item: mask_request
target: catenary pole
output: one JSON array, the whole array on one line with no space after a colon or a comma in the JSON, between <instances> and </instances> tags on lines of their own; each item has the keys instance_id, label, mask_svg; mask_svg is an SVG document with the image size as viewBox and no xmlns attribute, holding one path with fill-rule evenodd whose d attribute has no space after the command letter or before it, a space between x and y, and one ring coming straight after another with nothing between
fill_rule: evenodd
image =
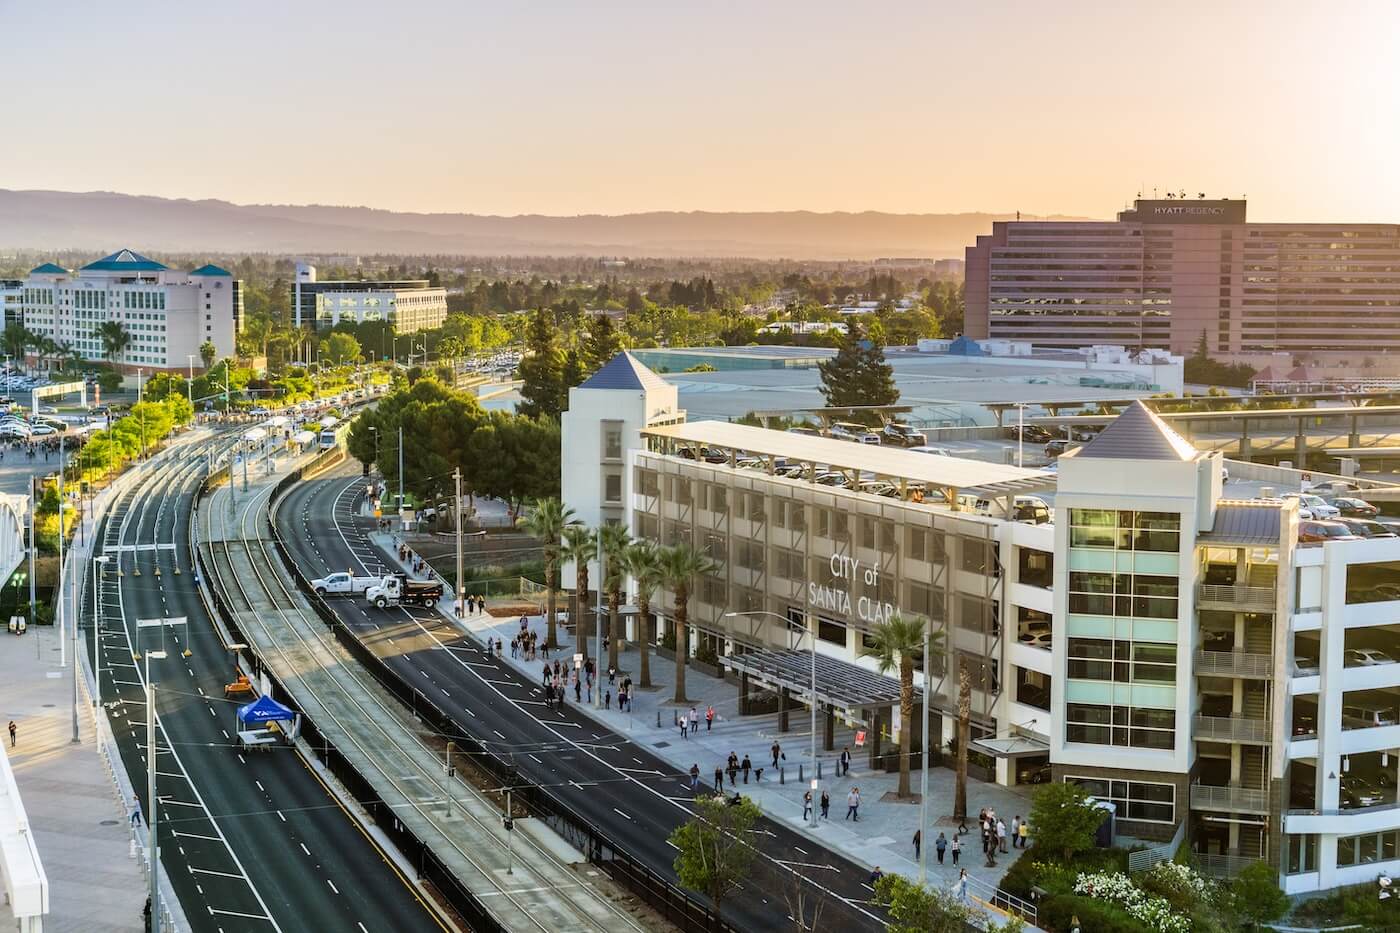
<instances>
[{"instance_id":1,"label":"catenary pole","mask_svg":"<svg viewBox=\"0 0 1400 933\"><path fill-rule=\"evenodd\" d=\"M462 618L465 614L463 535L462 524L462 479L461 470L458 466L454 471L454 517L456 556L456 577L455 581L456 593L455 605L458 618Z\"/></svg>"},{"instance_id":2,"label":"catenary pole","mask_svg":"<svg viewBox=\"0 0 1400 933\"><path fill-rule=\"evenodd\" d=\"M919 829L921 844L919 848L919 882L922 887L927 881L926 850L929 841L921 833L927 826L928 778L929 759L928 736L929 706L929 652L930 648L929 625L932 623L926 622L923 635L923 674L920 789L920 822Z\"/></svg>"}]
</instances>

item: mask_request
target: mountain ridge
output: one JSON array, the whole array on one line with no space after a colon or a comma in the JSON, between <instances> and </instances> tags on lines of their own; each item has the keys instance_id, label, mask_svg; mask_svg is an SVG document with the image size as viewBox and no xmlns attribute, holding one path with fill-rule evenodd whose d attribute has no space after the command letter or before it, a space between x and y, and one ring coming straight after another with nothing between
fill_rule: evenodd
<instances>
[{"instance_id":1,"label":"mountain ridge","mask_svg":"<svg viewBox=\"0 0 1400 933\"><path fill-rule=\"evenodd\" d=\"M990 232L992 221L1012 219L1015 215L981 212L938 214L898 214L876 211L845 212L791 211L655 211L626 214L518 215L406 212L363 206L271 204L238 204L220 199L179 199L105 191L83 192L0 189L0 249L103 249L116 244L151 250L280 253L377 253L467 255L584 255L738 257L759 259L864 260L886 257L959 258L976 235ZM1049 219L1083 219L1051 214Z\"/></svg>"}]
</instances>

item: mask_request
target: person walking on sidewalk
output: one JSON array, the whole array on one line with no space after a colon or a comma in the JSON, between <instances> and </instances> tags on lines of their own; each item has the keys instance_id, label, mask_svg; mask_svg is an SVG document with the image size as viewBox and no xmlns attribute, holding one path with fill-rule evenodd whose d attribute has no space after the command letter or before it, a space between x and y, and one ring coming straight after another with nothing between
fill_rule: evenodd
<instances>
[{"instance_id":1,"label":"person walking on sidewalk","mask_svg":"<svg viewBox=\"0 0 1400 933\"><path fill-rule=\"evenodd\" d=\"M1028 843L1029 827L1028 819L1020 822L1018 829L1019 848L1025 849Z\"/></svg>"},{"instance_id":2,"label":"person walking on sidewalk","mask_svg":"<svg viewBox=\"0 0 1400 933\"><path fill-rule=\"evenodd\" d=\"M129 820L129 824L133 826L137 825L142 819L142 815L140 799L135 797Z\"/></svg>"},{"instance_id":3,"label":"person walking on sidewalk","mask_svg":"<svg viewBox=\"0 0 1400 933\"><path fill-rule=\"evenodd\" d=\"M8 729L12 748L16 746L17 731L17 725L13 720L9 720Z\"/></svg>"},{"instance_id":4,"label":"person walking on sidewalk","mask_svg":"<svg viewBox=\"0 0 1400 933\"><path fill-rule=\"evenodd\" d=\"M830 796L828 792L823 789L820 800L820 806L822 819L829 819L830 800Z\"/></svg>"},{"instance_id":5,"label":"person walking on sidewalk","mask_svg":"<svg viewBox=\"0 0 1400 933\"><path fill-rule=\"evenodd\" d=\"M738 761L738 756L732 750L727 759L727 769L731 787L735 786L736 782L736 777L739 768Z\"/></svg>"},{"instance_id":6,"label":"person walking on sidewalk","mask_svg":"<svg viewBox=\"0 0 1400 933\"><path fill-rule=\"evenodd\" d=\"M935 842L935 848L937 861L940 865L944 863L944 856L948 844L945 834L940 831Z\"/></svg>"},{"instance_id":7,"label":"person walking on sidewalk","mask_svg":"<svg viewBox=\"0 0 1400 933\"><path fill-rule=\"evenodd\" d=\"M812 807L812 794L811 790L807 790L804 794L803 801L803 822L807 821L811 815Z\"/></svg>"},{"instance_id":8,"label":"person walking on sidewalk","mask_svg":"<svg viewBox=\"0 0 1400 933\"><path fill-rule=\"evenodd\" d=\"M861 801L858 787L852 787L847 798L848 811L845 818L847 820L859 821L858 810Z\"/></svg>"},{"instance_id":9,"label":"person walking on sidewalk","mask_svg":"<svg viewBox=\"0 0 1400 933\"><path fill-rule=\"evenodd\" d=\"M700 770L697 763L693 763L690 770L691 788L693 792L698 791L700 780Z\"/></svg>"},{"instance_id":10,"label":"person walking on sidewalk","mask_svg":"<svg viewBox=\"0 0 1400 933\"><path fill-rule=\"evenodd\" d=\"M1001 853L1005 855L1008 851L1007 834L1007 826L1004 820L998 818L996 826L996 830L998 845Z\"/></svg>"},{"instance_id":11,"label":"person walking on sidewalk","mask_svg":"<svg viewBox=\"0 0 1400 933\"><path fill-rule=\"evenodd\" d=\"M851 755L848 746L843 746L843 750L839 759L838 776L849 774Z\"/></svg>"},{"instance_id":12,"label":"person walking on sidewalk","mask_svg":"<svg viewBox=\"0 0 1400 933\"><path fill-rule=\"evenodd\" d=\"M918 829L915 833L912 841L914 849L914 857L916 861L920 858L922 835L922 830Z\"/></svg>"},{"instance_id":13,"label":"person walking on sidewalk","mask_svg":"<svg viewBox=\"0 0 1400 933\"><path fill-rule=\"evenodd\" d=\"M690 731L692 734L698 732L699 718L699 713L696 707L692 706L689 712L689 717Z\"/></svg>"},{"instance_id":14,"label":"person walking on sidewalk","mask_svg":"<svg viewBox=\"0 0 1400 933\"><path fill-rule=\"evenodd\" d=\"M705 717L707 732L711 731L715 716L715 711L713 705L708 705L706 710Z\"/></svg>"},{"instance_id":15,"label":"person walking on sidewalk","mask_svg":"<svg viewBox=\"0 0 1400 933\"><path fill-rule=\"evenodd\" d=\"M957 866L959 863L960 853L962 846L960 833L955 832L950 845L952 865Z\"/></svg>"},{"instance_id":16,"label":"person walking on sidewalk","mask_svg":"<svg viewBox=\"0 0 1400 933\"><path fill-rule=\"evenodd\" d=\"M775 770L778 767L779 759L781 752L781 745L775 740L770 749L772 760L772 766Z\"/></svg>"},{"instance_id":17,"label":"person walking on sidewalk","mask_svg":"<svg viewBox=\"0 0 1400 933\"><path fill-rule=\"evenodd\" d=\"M743 759L740 766L743 774L743 782L748 785L749 782L749 775L752 768L752 764L749 756L747 753Z\"/></svg>"},{"instance_id":18,"label":"person walking on sidewalk","mask_svg":"<svg viewBox=\"0 0 1400 933\"><path fill-rule=\"evenodd\" d=\"M952 892L955 900L964 905L968 904L968 878L966 869L960 869L960 873L958 878L954 883Z\"/></svg>"},{"instance_id":19,"label":"person walking on sidewalk","mask_svg":"<svg viewBox=\"0 0 1400 933\"><path fill-rule=\"evenodd\" d=\"M716 766L714 773L714 785L716 793L722 792L723 787L723 781L724 773L722 767Z\"/></svg>"}]
</instances>

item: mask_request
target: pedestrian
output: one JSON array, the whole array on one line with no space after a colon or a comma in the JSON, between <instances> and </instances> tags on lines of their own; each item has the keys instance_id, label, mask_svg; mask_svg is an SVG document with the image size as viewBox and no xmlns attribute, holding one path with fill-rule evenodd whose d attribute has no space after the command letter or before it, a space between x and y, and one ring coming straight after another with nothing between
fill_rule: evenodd
<instances>
[{"instance_id":1,"label":"pedestrian","mask_svg":"<svg viewBox=\"0 0 1400 933\"><path fill-rule=\"evenodd\" d=\"M1020 848L1025 849L1028 843L1029 827L1028 820L1022 820L1018 828L1018 838Z\"/></svg>"},{"instance_id":2,"label":"pedestrian","mask_svg":"<svg viewBox=\"0 0 1400 933\"><path fill-rule=\"evenodd\" d=\"M1007 830L1007 826L1004 820L998 819L996 826L996 832L999 850L1003 854L1008 853Z\"/></svg>"},{"instance_id":3,"label":"pedestrian","mask_svg":"<svg viewBox=\"0 0 1400 933\"><path fill-rule=\"evenodd\" d=\"M715 719L715 711L713 705L708 705L705 715L706 724L707 728L707 732L711 731L714 719Z\"/></svg>"},{"instance_id":4,"label":"pedestrian","mask_svg":"<svg viewBox=\"0 0 1400 933\"><path fill-rule=\"evenodd\" d=\"M691 784L692 791L697 791L700 783L700 771L697 763L693 763L690 770Z\"/></svg>"},{"instance_id":5,"label":"pedestrian","mask_svg":"<svg viewBox=\"0 0 1400 933\"><path fill-rule=\"evenodd\" d=\"M940 831L935 841L935 848L937 861L940 865L944 863L944 856L948 844L945 834Z\"/></svg>"},{"instance_id":6,"label":"pedestrian","mask_svg":"<svg viewBox=\"0 0 1400 933\"><path fill-rule=\"evenodd\" d=\"M693 733L698 732L699 718L699 713L696 707L692 706L689 712L690 731Z\"/></svg>"},{"instance_id":7,"label":"pedestrian","mask_svg":"<svg viewBox=\"0 0 1400 933\"><path fill-rule=\"evenodd\" d=\"M15 747L17 735L17 724L12 720L10 720L8 726L11 743L11 747Z\"/></svg>"},{"instance_id":8,"label":"pedestrian","mask_svg":"<svg viewBox=\"0 0 1400 933\"><path fill-rule=\"evenodd\" d=\"M953 886L953 896L955 900L965 905L968 901L968 878L966 869L960 869L959 877Z\"/></svg>"},{"instance_id":9,"label":"pedestrian","mask_svg":"<svg viewBox=\"0 0 1400 933\"><path fill-rule=\"evenodd\" d=\"M845 774L849 774L851 756L848 746L844 746L841 754L839 760L838 776Z\"/></svg>"},{"instance_id":10,"label":"pedestrian","mask_svg":"<svg viewBox=\"0 0 1400 933\"><path fill-rule=\"evenodd\" d=\"M142 817L140 801L138 797L134 800L132 809L129 820L130 825L135 826L140 822Z\"/></svg>"},{"instance_id":11,"label":"pedestrian","mask_svg":"<svg viewBox=\"0 0 1400 933\"><path fill-rule=\"evenodd\" d=\"M723 787L723 769L717 765L714 772L714 785L716 793L721 792Z\"/></svg>"},{"instance_id":12,"label":"pedestrian","mask_svg":"<svg viewBox=\"0 0 1400 933\"><path fill-rule=\"evenodd\" d=\"M912 839L916 861L920 858L922 835L922 829L917 829Z\"/></svg>"},{"instance_id":13,"label":"pedestrian","mask_svg":"<svg viewBox=\"0 0 1400 933\"><path fill-rule=\"evenodd\" d=\"M950 845L952 864L955 866L959 864L960 853L962 846L960 833L955 832Z\"/></svg>"},{"instance_id":14,"label":"pedestrian","mask_svg":"<svg viewBox=\"0 0 1400 933\"><path fill-rule=\"evenodd\" d=\"M749 756L747 753L743 759L740 766L743 776L743 782L748 785L749 782L749 775L752 768L752 764Z\"/></svg>"},{"instance_id":15,"label":"pedestrian","mask_svg":"<svg viewBox=\"0 0 1400 933\"><path fill-rule=\"evenodd\" d=\"M688 725L685 717L681 716L678 723L681 737L683 740L688 738Z\"/></svg>"},{"instance_id":16,"label":"pedestrian","mask_svg":"<svg viewBox=\"0 0 1400 933\"><path fill-rule=\"evenodd\" d=\"M772 763L772 768L777 768L781 752L781 748L779 743L776 740L771 747Z\"/></svg>"},{"instance_id":17,"label":"pedestrian","mask_svg":"<svg viewBox=\"0 0 1400 933\"><path fill-rule=\"evenodd\" d=\"M543 667L543 684L548 685L551 679L551 670L550 666L547 662Z\"/></svg>"},{"instance_id":18,"label":"pedestrian","mask_svg":"<svg viewBox=\"0 0 1400 933\"><path fill-rule=\"evenodd\" d=\"M574 685L574 690L576 698L576 702L581 702L582 683L575 672L573 679Z\"/></svg>"},{"instance_id":19,"label":"pedestrian","mask_svg":"<svg viewBox=\"0 0 1400 933\"><path fill-rule=\"evenodd\" d=\"M858 810L860 803L860 796L858 787L853 787L848 794L847 800L848 810L845 819L850 820L859 821Z\"/></svg>"},{"instance_id":20,"label":"pedestrian","mask_svg":"<svg viewBox=\"0 0 1400 933\"><path fill-rule=\"evenodd\" d=\"M868 879L868 884L873 888L879 880L883 877L883 872L878 864L871 873Z\"/></svg>"},{"instance_id":21,"label":"pedestrian","mask_svg":"<svg viewBox=\"0 0 1400 933\"><path fill-rule=\"evenodd\" d=\"M830 797L828 792L823 790L820 800L820 806L822 819L829 819Z\"/></svg>"},{"instance_id":22,"label":"pedestrian","mask_svg":"<svg viewBox=\"0 0 1400 933\"><path fill-rule=\"evenodd\" d=\"M612 696L610 688L605 691L605 708L611 710L611 698Z\"/></svg>"},{"instance_id":23,"label":"pedestrian","mask_svg":"<svg viewBox=\"0 0 1400 933\"><path fill-rule=\"evenodd\" d=\"M803 818L804 822L809 819L812 811L812 792L808 790L804 792L803 803Z\"/></svg>"}]
</instances>

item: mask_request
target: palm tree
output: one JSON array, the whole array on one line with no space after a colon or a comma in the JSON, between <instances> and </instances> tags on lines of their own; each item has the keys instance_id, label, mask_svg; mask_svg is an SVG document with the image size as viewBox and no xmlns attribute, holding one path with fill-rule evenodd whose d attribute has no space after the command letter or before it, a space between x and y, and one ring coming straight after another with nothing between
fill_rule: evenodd
<instances>
[{"instance_id":1,"label":"palm tree","mask_svg":"<svg viewBox=\"0 0 1400 933\"><path fill-rule=\"evenodd\" d=\"M626 526L621 524L605 524L599 530L601 548L606 560L604 587L607 593L609 619L608 630L609 636L608 663L610 669L617 669L621 638L620 613L621 595L626 575L625 554L632 541Z\"/></svg>"},{"instance_id":2,"label":"palm tree","mask_svg":"<svg viewBox=\"0 0 1400 933\"><path fill-rule=\"evenodd\" d=\"M589 562L597 557L597 537L594 531L581 523L567 525L563 532L564 544L560 555L564 562L572 562L575 566L575 586L571 608L571 619L575 625L576 651L588 656L587 638L593 633L591 627L585 630L584 619L588 612Z\"/></svg>"},{"instance_id":3,"label":"palm tree","mask_svg":"<svg viewBox=\"0 0 1400 933\"><path fill-rule=\"evenodd\" d=\"M125 328L121 321L113 320L107 320L98 325L97 333L102 343L104 352L109 361L115 364L116 358L124 352L130 344L132 339L131 335Z\"/></svg>"},{"instance_id":4,"label":"palm tree","mask_svg":"<svg viewBox=\"0 0 1400 933\"><path fill-rule=\"evenodd\" d=\"M566 508L558 498L551 497L535 500L529 512L519 523L531 535L542 542L545 569L546 595L546 647L553 648L558 647L556 626L558 578L560 562L560 542L565 528L573 522L573 511Z\"/></svg>"},{"instance_id":5,"label":"palm tree","mask_svg":"<svg viewBox=\"0 0 1400 933\"><path fill-rule=\"evenodd\" d=\"M0 334L0 343L3 343L5 353L15 359L16 365L23 365L26 351L33 342L33 335L20 323L12 323L5 326L3 334Z\"/></svg>"},{"instance_id":6,"label":"palm tree","mask_svg":"<svg viewBox=\"0 0 1400 933\"><path fill-rule=\"evenodd\" d=\"M697 550L690 544L683 542L659 551L663 580L672 589L674 601L675 652L676 670L674 703L683 704L690 702L685 692L685 678L688 650L688 603L693 582L696 576L713 573L717 570L719 565L705 553Z\"/></svg>"},{"instance_id":7,"label":"palm tree","mask_svg":"<svg viewBox=\"0 0 1400 933\"><path fill-rule=\"evenodd\" d=\"M955 794L954 817L960 824L966 821L967 813L967 783L968 749L970 743L971 679L967 666L959 658L959 685L955 779Z\"/></svg>"},{"instance_id":8,"label":"palm tree","mask_svg":"<svg viewBox=\"0 0 1400 933\"><path fill-rule=\"evenodd\" d=\"M624 553L622 563L637 588L639 661L639 686L650 687L649 652L651 643L650 610L652 596L663 580L659 549L654 542L647 540L633 541Z\"/></svg>"},{"instance_id":9,"label":"palm tree","mask_svg":"<svg viewBox=\"0 0 1400 933\"><path fill-rule=\"evenodd\" d=\"M876 659L878 670L885 675L897 666L899 670L901 721L899 740L900 748L900 774L897 796L903 798L911 797L910 780L911 742L914 722L913 678L916 657L922 654L926 621L911 617L907 619L896 613L887 620L876 625L869 635L870 645L862 654ZM942 631L929 633L930 651L941 651Z\"/></svg>"}]
</instances>

